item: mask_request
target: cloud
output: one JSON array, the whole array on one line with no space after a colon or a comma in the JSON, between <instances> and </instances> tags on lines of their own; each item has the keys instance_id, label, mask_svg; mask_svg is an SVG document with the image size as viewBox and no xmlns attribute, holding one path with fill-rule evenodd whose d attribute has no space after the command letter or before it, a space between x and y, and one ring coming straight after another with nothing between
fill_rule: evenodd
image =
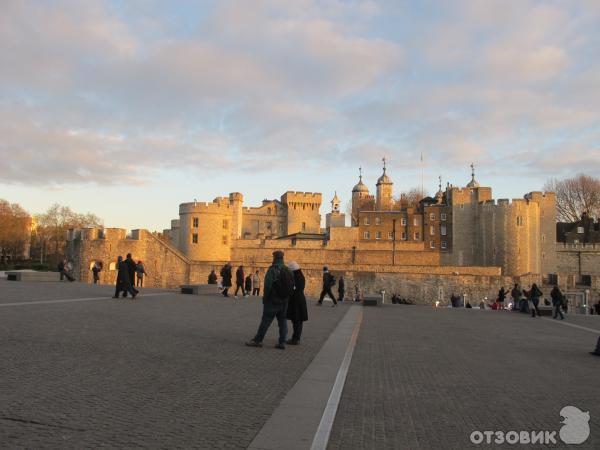
<instances>
[{"instance_id":1,"label":"cloud","mask_svg":"<svg viewBox=\"0 0 600 450\"><path fill-rule=\"evenodd\" d=\"M490 171L509 172L517 156L540 163L520 164L518 170L538 176L565 152L591 153L597 147L597 105L600 100L599 10L594 2L572 5L560 2L506 1L438 3L424 1L419 9L409 2L306 0L291 2L257 0L251 8L239 8L239 2L221 1L208 6L184 1L176 8L162 2L115 3L98 1L86 5L67 0L52 2L5 2L0 22L0 175L4 183L24 183L47 186L144 183L165 170L214 176L216 169L265 171L378 164L384 154L390 161L390 169L407 172L422 151L431 170L450 172L473 161ZM564 167L577 172L597 165L596 157L570 157Z\"/></svg>"}]
</instances>

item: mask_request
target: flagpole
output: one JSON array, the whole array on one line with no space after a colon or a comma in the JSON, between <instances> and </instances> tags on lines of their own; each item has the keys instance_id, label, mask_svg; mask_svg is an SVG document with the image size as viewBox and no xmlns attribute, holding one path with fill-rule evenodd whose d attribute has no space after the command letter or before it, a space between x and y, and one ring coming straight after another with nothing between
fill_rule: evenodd
<instances>
[{"instance_id":1,"label":"flagpole","mask_svg":"<svg viewBox=\"0 0 600 450\"><path fill-rule=\"evenodd\" d=\"M423 158L423 154L422 151L420 156L421 164L421 199L425 198L424 197L424 169Z\"/></svg>"}]
</instances>

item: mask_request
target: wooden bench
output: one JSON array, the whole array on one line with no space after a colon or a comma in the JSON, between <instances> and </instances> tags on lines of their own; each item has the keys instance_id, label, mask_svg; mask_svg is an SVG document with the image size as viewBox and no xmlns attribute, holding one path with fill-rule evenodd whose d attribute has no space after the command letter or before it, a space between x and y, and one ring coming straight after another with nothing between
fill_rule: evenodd
<instances>
[{"instance_id":1,"label":"wooden bench","mask_svg":"<svg viewBox=\"0 0 600 450\"><path fill-rule=\"evenodd\" d=\"M12 281L41 281L45 282L49 281L53 282L56 281L60 281L60 274L57 272L48 272L26 271L7 271L6 274L7 280Z\"/></svg>"}]
</instances>

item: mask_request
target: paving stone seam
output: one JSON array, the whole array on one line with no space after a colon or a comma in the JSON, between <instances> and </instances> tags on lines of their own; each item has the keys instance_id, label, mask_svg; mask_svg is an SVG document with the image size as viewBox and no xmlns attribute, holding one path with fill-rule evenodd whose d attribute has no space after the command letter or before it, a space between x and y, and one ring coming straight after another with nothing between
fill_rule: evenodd
<instances>
[{"instance_id":1,"label":"paving stone seam","mask_svg":"<svg viewBox=\"0 0 600 450\"><path fill-rule=\"evenodd\" d=\"M355 325L349 342L346 351L344 358L337 374L335 382L333 387L320 423L311 446L311 450L325 450L327 446L345 383L362 322L363 312L361 308L356 319Z\"/></svg>"},{"instance_id":2,"label":"paving stone seam","mask_svg":"<svg viewBox=\"0 0 600 450\"><path fill-rule=\"evenodd\" d=\"M35 301L25 302L17 302L0 304L0 307L19 306L35 305L46 304L55 304L77 302L81 302L103 300L110 300L110 298L104 296L102 297L81 298L75 299L68 299L46 300ZM145 294L139 298L144 298L156 296L161 296L173 294L169 292L167 293L157 293Z\"/></svg>"}]
</instances>

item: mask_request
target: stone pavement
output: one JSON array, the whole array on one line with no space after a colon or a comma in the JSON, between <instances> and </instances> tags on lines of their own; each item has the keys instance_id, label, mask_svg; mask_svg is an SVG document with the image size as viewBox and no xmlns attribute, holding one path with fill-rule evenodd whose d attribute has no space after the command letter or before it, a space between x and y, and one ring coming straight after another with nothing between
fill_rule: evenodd
<instances>
[{"instance_id":1,"label":"stone pavement","mask_svg":"<svg viewBox=\"0 0 600 450\"><path fill-rule=\"evenodd\" d=\"M0 448L247 448L284 402L287 394L311 371L324 343L339 332L338 324L352 310L347 304L336 308L310 306L303 345L280 351L273 348L278 330L273 323L262 349L247 348L242 343L255 334L262 306L258 299L225 299L219 296L188 296L165 290L144 289L138 301L110 299L114 287L72 283L0 282ZM470 448L469 435L474 431L560 430L560 408L571 404L591 413L591 437L580 448L600 448L600 358L588 355L600 333L600 316L570 317L564 322L532 318L517 313L424 307L387 304L379 308L363 308L362 322L328 445L330 449L369 449ZM289 435L307 420L290 419ZM317 396L317 389L308 382L306 400ZM480 448L495 448L481 443Z\"/></svg>"},{"instance_id":2,"label":"stone pavement","mask_svg":"<svg viewBox=\"0 0 600 450\"><path fill-rule=\"evenodd\" d=\"M240 299L180 295L171 291L143 290L139 300L111 299L115 288L74 283L32 283L0 281L0 446L10 448L141 448L246 448L277 406L308 365L343 315L342 308L312 308L302 345L281 351L273 348L277 334L276 323L271 327L261 350L242 345L256 333L262 307L258 298ZM30 303L19 306L1 306L13 303L98 298L105 299L59 303Z\"/></svg>"},{"instance_id":3,"label":"stone pavement","mask_svg":"<svg viewBox=\"0 0 600 450\"><path fill-rule=\"evenodd\" d=\"M589 440L576 448L600 448L600 358L588 354L594 347L600 333L600 316L569 317L564 322L532 318L519 313L457 309L440 309L401 305L386 305L381 308L365 308L363 322L351 366L330 439L329 449L374 449L493 448L489 444L471 445L469 437L473 431L559 430L561 426L559 412L564 406L572 405L590 413L591 434ZM599 331L594 333L563 324L572 323Z\"/></svg>"}]
</instances>

